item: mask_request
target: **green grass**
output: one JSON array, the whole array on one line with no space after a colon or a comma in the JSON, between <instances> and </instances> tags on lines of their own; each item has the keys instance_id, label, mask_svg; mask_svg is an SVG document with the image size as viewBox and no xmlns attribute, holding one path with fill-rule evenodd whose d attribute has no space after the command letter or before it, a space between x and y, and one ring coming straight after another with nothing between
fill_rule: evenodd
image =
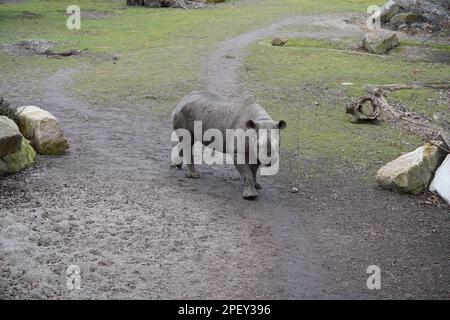
<instances>
[{"instance_id":1,"label":"green grass","mask_svg":"<svg viewBox=\"0 0 450 320\"><path fill-rule=\"evenodd\" d=\"M411 81L450 81L450 68L449 64L414 62L397 57L388 57L384 59L379 57L335 50L340 48L339 44L327 41L306 39L290 41L291 47L273 47L259 44L254 46L251 55L247 61L245 78L248 79L248 88L275 117L288 120L288 129L284 134L283 144L288 150L298 151L308 157L315 158L322 157L344 165L351 164L374 170L382 163L394 158L403 152L409 151L422 143L419 138L385 123L379 125L350 123L350 115L345 114L345 105L351 102L351 98L364 94L366 84L407 83ZM393 93L393 100L409 105L415 111L430 114L439 111L449 111L447 105L435 103L439 95L433 90L406 90ZM342 86L342 82L351 82L353 86Z\"/></svg>"},{"instance_id":2,"label":"green grass","mask_svg":"<svg viewBox=\"0 0 450 320\"><path fill-rule=\"evenodd\" d=\"M447 51L450 51L450 45L446 44L442 44L436 43L432 40L426 41L428 42L423 43L423 41L406 40L402 40L400 43L401 46L411 46L425 48L430 48Z\"/></svg>"},{"instance_id":3,"label":"green grass","mask_svg":"<svg viewBox=\"0 0 450 320\"><path fill-rule=\"evenodd\" d=\"M18 123L19 119L19 113L17 107L14 107L10 105L7 101L0 97L0 116L5 116L11 119L15 122Z\"/></svg>"},{"instance_id":4,"label":"green grass","mask_svg":"<svg viewBox=\"0 0 450 320\"><path fill-rule=\"evenodd\" d=\"M437 113L444 112L450 114L450 107L446 101L444 101L437 91L432 89L428 89L424 88L419 90L415 89L402 90L396 91L391 94L392 101L397 103L401 103L408 102L408 107L413 111L424 114L431 117Z\"/></svg>"},{"instance_id":5,"label":"green grass","mask_svg":"<svg viewBox=\"0 0 450 320\"><path fill-rule=\"evenodd\" d=\"M65 26L64 10L74 1L52 0L44 1L32 0L19 4L2 4L0 11L0 42L11 42L27 39L44 39L58 41L60 50L72 48L85 49L100 56L108 54L118 54L122 56L117 64L113 65L110 59L96 60L89 69L78 74L76 92L91 102L104 103L118 103L139 105L148 103L146 96L161 96L160 92L164 90L163 96L170 96L171 104L185 92L198 86L202 60L210 49L219 41L269 23L289 14L313 14L323 12L362 11L373 2L365 0L322 0L318 1L300 0L283 0L277 1L261 0L256 7L253 1L230 1L201 10L161 9L126 7L125 1L76 1L83 11L96 10L110 12L111 16L105 19L82 19L81 30L68 30ZM32 12L37 18L29 19L22 12ZM88 58L80 58L77 63L90 63ZM49 63L48 59L41 57L37 60L45 64ZM162 112L166 107L156 104ZM2 63L12 63L7 59L3 59Z\"/></svg>"},{"instance_id":6,"label":"green grass","mask_svg":"<svg viewBox=\"0 0 450 320\"><path fill-rule=\"evenodd\" d=\"M320 39L306 38L299 39L290 39L284 47L290 48L288 47L297 48L305 48L326 49L331 49L342 50L346 49L352 40L344 41L336 41Z\"/></svg>"}]
</instances>

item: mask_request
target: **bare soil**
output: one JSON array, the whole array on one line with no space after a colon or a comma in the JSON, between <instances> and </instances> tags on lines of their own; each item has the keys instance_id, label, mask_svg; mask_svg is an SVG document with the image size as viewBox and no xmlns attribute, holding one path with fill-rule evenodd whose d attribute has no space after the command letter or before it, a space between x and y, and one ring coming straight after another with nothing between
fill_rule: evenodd
<instances>
[{"instance_id":1,"label":"bare soil","mask_svg":"<svg viewBox=\"0 0 450 320\"><path fill-rule=\"evenodd\" d=\"M227 166L200 166L201 180L189 180L170 161L170 119L161 120L144 110L130 108L125 110L111 105L89 105L73 96L67 88L78 69L62 69L46 80L44 94L36 98L36 104L44 106L60 119L71 145L70 151L62 157L39 157L37 164L24 172L0 179L0 299L30 298L75 299L84 298L207 298L255 299L260 298L329 298L448 298L450 293L450 239L449 208L437 206L420 198L386 192L360 178L362 172L352 168L341 168L320 158L308 159L293 153L282 153L282 167L279 176L261 178L262 189L256 202L242 199L242 183L234 168ZM277 24L225 41L210 56L205 66L205 87L231 97L240 96L239 69L243 62L248 45L289 24L323 21L325 17L292 17ZM382 289L377 291L368 290L366 268L374 264L380 266L382 273ZM68 291L65 271L70 264L81 268L82 289ZM300 166L305 174L299 178L293 177L291 172ZM297 194L289 192L294 186L300 190Z\"/></svg>"}]
</instances>

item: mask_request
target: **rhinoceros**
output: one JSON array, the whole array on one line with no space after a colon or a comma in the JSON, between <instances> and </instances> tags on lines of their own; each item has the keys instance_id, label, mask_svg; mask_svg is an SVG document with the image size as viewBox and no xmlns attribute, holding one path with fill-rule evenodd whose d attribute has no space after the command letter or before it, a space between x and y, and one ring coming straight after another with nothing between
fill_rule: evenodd
<instances>
[{"instance_id":1,"label":"rhinoceros","mask_svg":"<svg viewBox=\"0 0 450 320\"><path fill-rule=\"evenodd\" d=\"M195 168L193 146L196 141L202 140L203 145L210 146L202 139L195 138L195 123L201 123L202 136L208 129L215 129L222 134L223 140L215 151L230 154L234 160L234 164L244 181L244 187L243 198L248 199L254 199L258 196L256 189L262 188L256 181L258 170L262 164L268 166L279 161L278 156L279 145L278 130L286 128L285 120L274 121L261 105L256 103L251 99L236 99L232 100L211 92L203 91L195 91L186 95L178 104L172 114L173 128L175 133L181 129L189 134L190 161L187 161L187 178L197 179L201 176ZM258 152L247 138L244 148L240 150L236 147L229 150L227 143L235 139L227 138L230 130L238 132L248 132L250 128L255 131L256 143L265 146L265 152ZM182 162L177 164L178 168L182 169ZM237 157L243 150L243 154L241 158ZM277 135L274 136L270 133L276 131ZM268 132L262 135L261 132ZM276 149L276 153L271 151Z\"/></svg>"}]
</instances>

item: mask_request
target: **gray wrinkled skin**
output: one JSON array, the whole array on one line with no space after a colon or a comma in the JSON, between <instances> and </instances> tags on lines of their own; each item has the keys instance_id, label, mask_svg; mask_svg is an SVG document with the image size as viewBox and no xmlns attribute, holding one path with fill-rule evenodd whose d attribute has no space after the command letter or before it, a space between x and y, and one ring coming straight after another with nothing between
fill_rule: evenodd
<instances>
[{"instance_id":1,"label":"gray wrinkled skin","mask_svg":"<svg viewBox=\"0 0 450 320\"><path fill-rule=\"evenodd\" d=\"M284 129L286 125L285 121L274 121L263 107L249 99L244 101L240 100L231 100L216 94L205 91L195 91L186 95L180 102L175 109L172 115L173 129L187 129L191 134L191 138L192 144L194 144L194 121L202 121L202 133L209 129L216 129L221 130L224 142L222 150L218 150L225 152L226 148L226 129L240 129L245 130L250 129ZM262 163L258 160L256 164L236 164L237 150L232 150L235 161L235 166L242 177L244 181L244 190L243 197L246 199L254 199L258 196L256 189L262 188L256 181L257 172ZM188 171L186 176L197 180L200 176L195 167L192 153L191 164L187 164ZM245 152L247 160L251 151L247 143ZM270 141L267 148L268 156L271 152ZM205 146L211 142L202 142Z\"/></svg>"}]
</instances>

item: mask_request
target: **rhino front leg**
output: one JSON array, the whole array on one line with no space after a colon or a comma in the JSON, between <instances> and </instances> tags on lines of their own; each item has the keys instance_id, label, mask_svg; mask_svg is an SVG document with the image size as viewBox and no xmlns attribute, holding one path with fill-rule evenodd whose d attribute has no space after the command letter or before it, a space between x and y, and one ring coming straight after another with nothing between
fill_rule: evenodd
<instances>
[{"instance_id":1,"label":"rhino front leg","mask_svg":"<svg viewBox=\"0 0 450 320\"><path fill-rule=\"evenodd\" d=\"M194 163L194 149L192 144L191 149L191 159L190 164L187 164L188 173L187 171L186 176L187 177L193 179L198 179L200 178L200 174L199 173L196 169Z\"/></svg>"},{"instance_id":2,"label":"rhino front leg","mask_svg":"<svg viewBox=\"0 0 450 320\"><path fill-rule=\"evenodd\" d=\"M236 168L243 178L244 182L244 188L243 197L246 199L255 199L258 195L255 187L255 183L252 171L249 165L245 164L235 164Z\"/></svg>"},{"instance_id":3,"label":"rhino front leg","mask_svg":"<svg viewBox=\"0 0 450 320\"><path fill-rule=\"evenodd\" d=\"M259 164L251 164L250 167L253 176L255 188L257 189L261 189L261 187L259 183L257 181L257 173L260 166Z\"/></svg>"}]
</instances>

